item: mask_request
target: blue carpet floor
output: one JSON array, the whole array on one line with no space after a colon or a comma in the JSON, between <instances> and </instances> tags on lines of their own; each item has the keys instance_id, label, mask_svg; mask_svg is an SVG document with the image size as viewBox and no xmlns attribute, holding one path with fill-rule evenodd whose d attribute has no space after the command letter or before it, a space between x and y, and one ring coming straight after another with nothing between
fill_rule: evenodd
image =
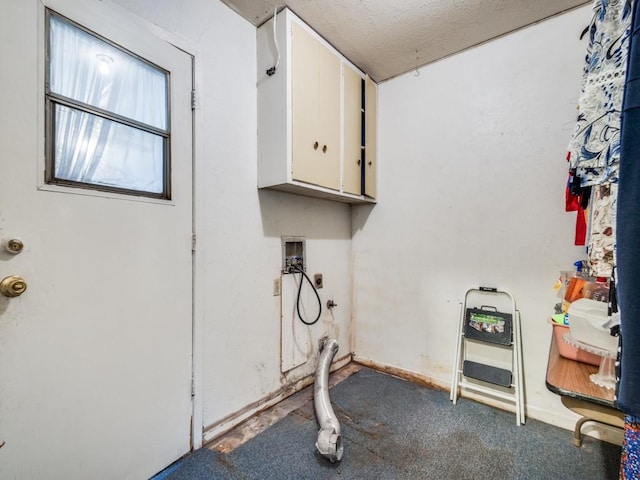
<instances>
[{"instance_id":1,"label":"blue carpet floor","mask_svg":"<svg viewBox=\"0 0 640 480\"><path fill-rule=\"evenodd\" d=\"M341 425L345 449L342 461L333 465L317 454L314 446L318 429L313 410L313 402L309 402L268 429L229 453L222 454L203 448L189 455L155 476L153 480L271 479L275 480L296 479L372 479L495 480L499 479L602 480L618 478L620 447L586 437L581 448L572 446L572 432L529 419L525 425L518 427L513 414L461 398L455 406L449 401L448 393L423 387L391 376L364 368L330 390L331 400Z\"/></svg>"}]
</instances>

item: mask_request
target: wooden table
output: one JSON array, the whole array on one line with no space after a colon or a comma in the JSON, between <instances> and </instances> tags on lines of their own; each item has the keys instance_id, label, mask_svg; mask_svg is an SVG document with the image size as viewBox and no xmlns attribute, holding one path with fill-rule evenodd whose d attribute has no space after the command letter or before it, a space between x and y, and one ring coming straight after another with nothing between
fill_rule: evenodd
<instances>
[{"instance_id":1,"label":"wooden table","mask_svg":"<svg viewBox=\"0 0 640 480\"><path fill-rule=\"evenodd\" d=\"M598 371L598 367L566 358L560 356L554 336L552 334L546 377L546 385L549 390L561 396L562 403L568 408L582 416L576 424L573 441L574 445L581 446L582 442L581 428L584 423L590 421L601 423L618 428L624 428L624 414L618 410L614 408L614 390L603 388L591 382L589 376Z\"/></svg>"},{"instance_id":2,"label":"wooden table","mask_svg":"<svg viewBox=\"0 0 640 480\"><path fill-rule=\"evenodd\" d=\"M614 391L597 385L592 382L589 377L590 375L598 372L598 367L566 358L560 356L554 335L552 336L546 378L546 385L549 390L556 394L590 401L605 406L613 407Z\"/></svg>"}]
</instances>

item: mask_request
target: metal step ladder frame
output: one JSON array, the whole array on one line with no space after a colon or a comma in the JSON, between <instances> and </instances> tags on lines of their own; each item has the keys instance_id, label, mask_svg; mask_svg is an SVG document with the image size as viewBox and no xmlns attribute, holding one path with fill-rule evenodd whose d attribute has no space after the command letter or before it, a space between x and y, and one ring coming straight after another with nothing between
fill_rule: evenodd
<instances>
[{"instance_id":1,"label":"metal step ladder frame","mask_svg":"<svg viewBox=\"0 0 640 480\"><path fill-rule=\"evenodd\" d=\"M464 299L460 306L460 320L458 325L456 349L450 395L450 399L455 405L459 396L459 389L463 388L472 391L483 393L515 404L516 422L518 426L525 423L525 412L523 384L522 340L521 336L520 313L516 307L515 299L509 292L490 287L470 288L465 294ZM467 302L469 295L477 292L502 295L508 296L511 304L512 326L512 339L511 343L512 359L512 385L513 393L508 393L489 386L488 382L479 384L466 381L463 372L463 367L466 351L466 340L464 330L466 320ZM479 341L489 346L491 343Z\"/></svg>"}]
</instances>

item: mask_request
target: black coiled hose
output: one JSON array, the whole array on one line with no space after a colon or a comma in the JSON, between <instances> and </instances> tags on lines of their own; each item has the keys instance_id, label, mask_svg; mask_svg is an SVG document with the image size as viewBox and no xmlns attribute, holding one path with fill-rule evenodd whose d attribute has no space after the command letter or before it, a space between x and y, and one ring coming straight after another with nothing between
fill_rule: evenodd
<instances>
[{"instance_id":1,"label":"black coiled hose","mask_svg":"<svg viewBox=\"0 0 640 480\"><path fill-rule=\"evenodd\" d=\"M292 265L294 269L298 271L302 274L300 282L298 289L296 307L299 319L306 325L312 325L318 322L321 316L322 308L321 300L317 291L313 283L309 278L305 272L297 265ZM305 320L302 316L300 312L300 299L303 282L303 278L302 277L306 278L313 290L316 296L318 301L319 309L317 316L313 321L309 322Z\"/></svg>"}]
</instances>

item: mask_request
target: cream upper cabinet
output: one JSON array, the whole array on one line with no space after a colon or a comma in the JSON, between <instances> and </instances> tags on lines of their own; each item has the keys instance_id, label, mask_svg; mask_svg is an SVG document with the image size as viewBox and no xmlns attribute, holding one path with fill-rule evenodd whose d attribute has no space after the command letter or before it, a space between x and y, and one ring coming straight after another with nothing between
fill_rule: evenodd
<instances>
[{"instance_id":1,"label":"cream upper cabinet","mask_svg":"<svg viewBox=\"0 0 640 480\"><path fill-rule=\"evenodd\" d=\"M292 179L336 190L340 188L340 59L335 55L299 24L293 22L291 31L292 65Z\"/></svg>"},{"instance_id":2,"label":"cream upper cabinet","mask_svg":"<svg viewBox=\"0 0 640 480\"><path fill-rule=\"evenodd\" d=\"M343 137L344 141L343 174L343 190L348 193L358 195L362 194L362 124L362 79L358 73L344 62L343 67Z\"/></svg>"},{"instance_id":3,"label":"cream upper cabinet","mask_svg":"<svg viewBox=\"0 0 640 480\"><path fill-rule=\"evenodd\" d=\"M257 29L258 145L258 187L274 189L350 203L375 203L375 186L366 183L375 181L375 176L367 175L363 144L368 128L363 130L363 122L376 112L366 113L363 108L363 95L367 90L366 76L289 10L285 8L276 17L275 30L272 19Z\"/></svg>"},{"instance_id":4,"label":"cream upper cabinet","mask_svg":"<svg viewBox=\"0 0 640 480\"><path fill-rule=\"evenodd\" d=\"M376 198L377 188L377 85L367 76L365 80L365 142L364 187L364 193L369 197Z\"/></svg>"}]
</instances>

